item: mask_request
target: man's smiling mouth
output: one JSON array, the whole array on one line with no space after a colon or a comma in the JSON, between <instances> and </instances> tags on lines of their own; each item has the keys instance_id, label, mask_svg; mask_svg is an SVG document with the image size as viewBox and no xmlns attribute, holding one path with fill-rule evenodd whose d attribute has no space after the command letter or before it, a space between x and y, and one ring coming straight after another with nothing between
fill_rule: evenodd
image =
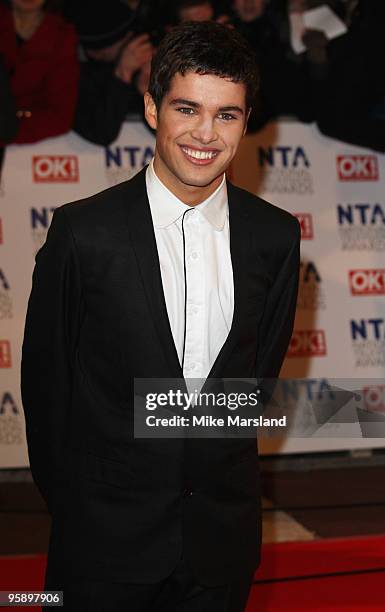
<instances>
[{"instance_id":1,"label":"man's smiling mouth","mask_svg":"<svg viewBox=\"0 0 385 612\"><path fill-rule=\"evenodd\" d=\"M199 162L199 163L212 161L216 157L217 157L220 151L216 149L199 149L191 148L187 146L180 145L181 150L182 150L186 157L194 163Z\"/></svg>"}]
</instances>

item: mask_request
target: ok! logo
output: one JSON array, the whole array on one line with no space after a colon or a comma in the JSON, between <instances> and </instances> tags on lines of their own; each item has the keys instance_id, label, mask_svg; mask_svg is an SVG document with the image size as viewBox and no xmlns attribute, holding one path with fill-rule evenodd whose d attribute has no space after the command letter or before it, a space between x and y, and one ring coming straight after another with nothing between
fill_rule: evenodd
<instances>
[{"instance_id":1,"label":"ok! logo","mask_svg":"<svg viewBox=\"0 0 385 612\"><path fill-rule=\"evenodd\" d=\"M56 155L47 155L43 156L33 156L32 162L33 174L33 181L39 183L74 183L79 181L79 168L77 156L69 155L64 155L60 156Z\"/></svg>"}]
</instances>

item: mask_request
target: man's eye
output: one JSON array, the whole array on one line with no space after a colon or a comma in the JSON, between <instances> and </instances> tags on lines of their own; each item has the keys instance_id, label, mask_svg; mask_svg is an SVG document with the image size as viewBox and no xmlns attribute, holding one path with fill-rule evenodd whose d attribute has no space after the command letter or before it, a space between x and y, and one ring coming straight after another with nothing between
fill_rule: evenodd
<instances>
[{"instance_id":1,"label":"man's eye","mask_svg":"<svg viewBox=\"0 0 385 612\"><path fill-rule=\"evenodd\" d=\"M177 111L181 112L182 114L191 115L195 112L194 111L192 108L186 107L179 107L181 108L177 108Z\"/></svg>"},{"instance_id":2,"label":"man's eye","mask_svg":"<svg viewBox=\"0 0 385 612\"><path fill-rule=\"evenodd\" d=\"M232 120L236 118L232 115L228 113L220 113L219 116L220 119L227 121L231 121Z\"/></svg>"}]
</instances>

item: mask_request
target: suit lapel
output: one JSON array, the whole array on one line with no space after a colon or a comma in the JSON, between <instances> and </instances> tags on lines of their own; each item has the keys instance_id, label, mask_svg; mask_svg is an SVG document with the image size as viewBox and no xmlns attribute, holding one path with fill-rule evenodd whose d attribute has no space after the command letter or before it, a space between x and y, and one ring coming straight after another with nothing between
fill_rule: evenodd
<instances>
[{"instance_id":1,"label":"suit lapel","mask_svg":"<svg viewBox=\"0 0 385 612\"><path fill-rule=\"evenodd\" d=\"M131 202L127 205L128 217L128 227L132 244L136 257L148 304L160 343L163 349L170 371L170 378L179 378L183 376L168 317L162 282L159 259L150 208L147 196L145 180L145 168L128 183L132 188L130 195Z\"/></svg>"},{"instance_id":2,"label":"suit lapel","mask_svg":"<svg viewBox=\"0 0 385 612\"><path fill-rule=\"evenodd\" d=\"M170 378L184 378L173 338L168 316L163 288L158 254L145 181L145 168L127 184L130 188L129 197L131 201L126 207L129 233L136 257L149 307L159 339L170 369ZM229 333L207 377L220 377L223 368L237 339L237 333L242 320L243 313L247 300L247 265L250 246L250 230L247 212L233 186L228 183L229 222L230 232L230 249L233 273L234 291L234 309L232 323Z\"/></svg>"}]
</instances>

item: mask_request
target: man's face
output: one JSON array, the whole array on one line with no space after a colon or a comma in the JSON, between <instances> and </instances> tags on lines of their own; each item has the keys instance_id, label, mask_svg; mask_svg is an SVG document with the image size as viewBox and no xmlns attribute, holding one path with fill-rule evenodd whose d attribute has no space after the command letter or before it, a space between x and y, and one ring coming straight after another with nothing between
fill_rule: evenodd
<instances>
[{"instance_id":1,"label":"man's face","mask_svg":"<svg viewBox=\"0 0 385 612\"><path fill-rule=\"evenodd\" d=\"M263 13L265 8L266 0L234 0L234 8L240 19L245 22L249 22L260 17Z\"/></svg>"},{"instance_id":2,"label":"man's face","mask_svg":"<svg viewBox=\"0 0 385 612\"><path fill-rule=\"evenodd\" d=\"M220 183L222 176L236 153L240 141L246 129L247 116L246 101L246 89L244 84L231 82L230 80L213 75L201 75L194 72L189 72L182 76L179 72L174 76L158 112L149 93L145 93L145 102L146 118L150 126L157 131L156 139L155 170L158 176L171 191L186 203L198 203L210 195Z\"/></svg>"},{"instance_id":3,"label":"man's face","mask_svg":"<svg viewBox=\"0 0 385 612\"><path fill-rule=\"evenodd\" d=\"M180 23L188 21L209 21L213 19L214 15L214 10L210 2L202 2L202 4L196 6L186 7L179 10L179 19Z\"/></svg>"}]
</instances>

